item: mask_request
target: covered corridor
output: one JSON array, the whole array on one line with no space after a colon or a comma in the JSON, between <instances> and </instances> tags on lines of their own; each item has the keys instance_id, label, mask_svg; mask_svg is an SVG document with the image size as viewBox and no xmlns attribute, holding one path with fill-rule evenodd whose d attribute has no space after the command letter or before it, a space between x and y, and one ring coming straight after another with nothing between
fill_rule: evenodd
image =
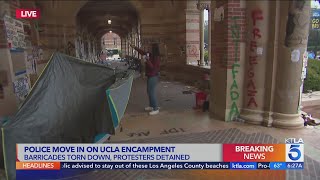
<instances>
[{"instance_id":1,"label":"covered corridor","mask_svg":"<svg viewBox=\"0 0 320 180\"><path fill-rule=\"evenodd\" d=\"M260 143L283 142L285 137L301 137L305 139L306 167L303 172L293 171L287 172L287 176L295 179L320 177L319 160L320 154L319 129L305 129L301 115L301 89L303 82L303 73L310 21L310 1L272 1L226 0L222 1L200 0L163 0L159 1L151 0L61 1L14 0L0 2L0 117L10 116L15 113L42 72L52 53L58 51L88 62L99 63L99 54L103 49L102 37L107 33L116 33L121 39L121 57L142 58L128 45L132 44L146 51L153 42L159 44L161 57L161 81L158 85L161 110L159 115L150 117L142 111L147 102L145 78L139 76L135 79L129 103L123 122L123 130L111 138L108 142L131 142L154 143L158 142L187 143ZM133 173L115 171L107 175L103 172L97 172L83 179L110 177L117 179L159 178L208 179L212 172L196 172L192 171L179 173L154 171ZM209 113L192 110L195 103L194 94L190 90L197 91L203 87L205 73L210 73L210 89L206 89L210 96ZM204 56L204 10L208 10L208 44L210 67L205 67ZM41 14L39 19L16 19L15 10L20 9L39 9ZM285 172L270 172L270 176L264 176L257 171L256 177L270 179L285 176ZM214 176L224 178L223 172ZM124 66L115 62L111 66Z\"/></svg>"},{"instance_id":2,"label":"covered corridor","mask_svg":"<svg viewBox=\"0 0 320 180\"><path fill-rule=\"evenodd\" d=\"M121 51L123 56L134 56L139 57L128 44L133 44L143 49L147 49L151 43L159 43L161 51L161 73L166 79L178 81L198 87L202 80L204 73L210 73L211 82L210 99L210 116L225 121L231 121L239 118L249 123L253 124L286 128L299 128L304 126L299 113L302 80L301 75L307 43L310 5L309 1L242 1L238 0L220 1L132 1L1 1L1 28L3 33L1 41L1 83L2 89L0 103L0 116L6 116L14 113L41 72L53 52L58 51L92 62L96 62L101 48L101 36L110 31L117 33L121 38ZM203 9L209 10L209 28L211 69L203 68ZM38 19L15 19L15 8L39 8L42 16ZM199 61L201 66L188 65L188 61Z\"/></svg>"}]
</instances>

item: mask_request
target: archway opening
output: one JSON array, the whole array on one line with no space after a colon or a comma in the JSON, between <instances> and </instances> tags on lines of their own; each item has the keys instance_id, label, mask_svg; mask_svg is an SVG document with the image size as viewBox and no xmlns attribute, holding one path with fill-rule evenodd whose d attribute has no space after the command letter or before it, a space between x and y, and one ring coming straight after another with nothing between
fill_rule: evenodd
<instances>
[{"instance_id":1,"label":"archway opening","mask_svg":"<svg viewBox=\"0 0 320 180\"><path fill-rule=\"evenodd\" d=\"M87 53L86 48L92 41L96 50L96 59L99 60L102 51L106 51L106 48L111 49L118 49L122 56L132 55L132 49L129 45L133 40L134 37L138 36L138 27L139 17L136 9L132 2L128 0L122 1L90 1L85 4L79 11L77 15L77 30L78 34L77 41L78 46L77 51L78 58L89 57L85 54Z\"/></svg>"}]
</instances>

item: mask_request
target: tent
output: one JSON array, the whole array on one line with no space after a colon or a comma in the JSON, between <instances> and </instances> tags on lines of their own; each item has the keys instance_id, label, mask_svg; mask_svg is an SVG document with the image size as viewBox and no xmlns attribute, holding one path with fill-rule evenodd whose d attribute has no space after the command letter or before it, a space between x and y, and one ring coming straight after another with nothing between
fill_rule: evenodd
<instances>
[{"instance_id":1,"label":"tent","mask_svg":"<svg viewBox=\"0 0 320 180\"><path fill-rule=\"evenodd\" d=\"M15 163L16 161L16 143L93 143L97 134L104 134L103 138L97 138L100 143L105 135L114 134L124 113L130 94L133 77L133 73L129 71L119 71L103 66L87 62L59 53L54 53L50 60L26 99L18 111L2 128L2 142L6 173L8 180L16 179Z\"/></svg>"}]
</instances>

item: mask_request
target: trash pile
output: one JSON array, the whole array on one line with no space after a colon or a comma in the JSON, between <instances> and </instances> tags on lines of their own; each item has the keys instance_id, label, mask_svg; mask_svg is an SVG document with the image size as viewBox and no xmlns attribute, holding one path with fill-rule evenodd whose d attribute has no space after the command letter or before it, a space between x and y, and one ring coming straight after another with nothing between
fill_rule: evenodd
<instances>
[{"instance_id":1,"label":"trash pile","mask_svg":"<svg viewBox=\"0 0 320 180\"><path fill-rule=\"evenodd\" d=\"M319 126L320 124L319 120L316 119L311 116L311 114L301 114L303 119L304 119L304 126Z\"/></svg>"}]
</instances>

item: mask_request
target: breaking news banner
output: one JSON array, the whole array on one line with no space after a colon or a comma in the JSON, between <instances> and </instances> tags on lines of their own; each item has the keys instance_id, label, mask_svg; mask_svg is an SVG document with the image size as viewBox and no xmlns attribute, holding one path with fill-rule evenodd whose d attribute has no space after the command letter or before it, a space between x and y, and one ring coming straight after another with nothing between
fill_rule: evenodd
<instances>
[{"instance_id":1,"label":"breaking news banner","mask_svg":"<svg viewBox=\"0 0 320 180\"><path fill-rule=\"evenodd\" d=\"M16 166L17 179L35 179L58 178L69 177L73 175L94 170L144 169L150 169L157 170L164 169L168 170L182 169L186 170L190 169L209 170L207 169L244 170L276 170L303 169L304 165L304 145L302 139L297 139L291 138L286 140L286 144L16 144L17 153Z\"/></svg>"}]
</instances>

